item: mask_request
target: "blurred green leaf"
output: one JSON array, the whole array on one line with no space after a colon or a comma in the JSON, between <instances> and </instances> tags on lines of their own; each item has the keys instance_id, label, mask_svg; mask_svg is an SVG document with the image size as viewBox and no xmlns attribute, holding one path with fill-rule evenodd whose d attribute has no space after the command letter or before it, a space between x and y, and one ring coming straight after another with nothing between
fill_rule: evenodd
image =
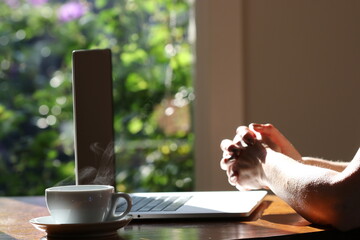
<instances>
[{"instance_id":1,"label":"blurred green leaf","mask_svg":"<svg viewBox=\"0 0 360 240\"><path fill-rule=\"evenodd\" d=\"M139 132L143 128L143 124L142 120L136 117L132 119L131 119L128 125L129 132L133 134L135 134Z\"/></svg>"},{"instance_id":2,"label":"blurred green leaf","mask_svg":"<svg viewBox=\"0 0 360 240\"><path fill-rule=\"evenodd\" d=\"M107 0L96 0L95 2L95 6L98 8L104 8L106 6Z\"/></svg>"},{"instance_id":3,"label":"blurred green leaf","mask_svg":"<svg viewBox=\"0 0 360 240\"><path fill-rule=\"evenodd\" d=\"M139 91L148 89L148 84L144 78L140 75L136 73L130 73L128 76L127 80L126 78L126 89L132 92L137 92Z\"/></svg>"}]
</instances>

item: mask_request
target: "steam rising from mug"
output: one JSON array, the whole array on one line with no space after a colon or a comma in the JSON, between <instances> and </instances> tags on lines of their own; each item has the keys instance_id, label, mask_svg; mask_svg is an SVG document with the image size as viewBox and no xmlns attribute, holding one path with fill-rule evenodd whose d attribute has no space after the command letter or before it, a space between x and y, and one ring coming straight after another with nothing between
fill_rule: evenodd
<instances>
[{"instance_id":1,"label":"steam rising from mug","mask_svg":"<svg viewBox=\"0 0 360 240\"><path fill-rule=\"evenodd\" d=\"M88 166L81 169L78 173L78 179L82 182L86 182L87 184L106 185L111 185L114 181L113 167L114 150L113 152L114 147L114 143L112 141L104 150L97 142L90 145L90 149L95 155L97 162L97 167L92 166ZM55 184L55 186L71 185L75 184L75 176L73 175Z\"/></svg>"},{"instance_id":2,"label":"steam rising from mug","mask_svg":"<svg viewBox=\"0 0 360 240\"><path fill-rule=\"evenodd\" d=\"M112 166L114 155L113 149L115 144L111 143L105 149L101 148L100 143L94 143L89 146L91 150L95 155L98 163L97 165L98 167L89 166L81 169L78 174L78 178L80 182L85 182L88 184L107 185L114 182L113 165Z\"/></svg>"}]
</instances>

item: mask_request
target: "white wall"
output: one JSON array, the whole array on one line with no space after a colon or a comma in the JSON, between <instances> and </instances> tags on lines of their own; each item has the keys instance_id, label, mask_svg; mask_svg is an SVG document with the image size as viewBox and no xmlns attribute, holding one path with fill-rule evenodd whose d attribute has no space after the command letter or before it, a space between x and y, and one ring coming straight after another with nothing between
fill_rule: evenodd
<instances>
[{"instance_id":1,"label":"white wall","mask_svg":"<svg viewBox=\"0 0 360 240\"><path fill-rule=\"evenodd\" d=\"M330 1L324 0L308 1L272 1L256 0L246 2L246 31L244 35L246 45L245 49L246 63L246 118L248 122L273 122L289 137L304 155L314 155L335 160L339 159L348 160L352 158L360 144L360 13L360 1Z\"/></svg>"},{"instance_id":2,"label":"white wall","mask_svg":"<svg viewBox=\"0 0 360 240\"><path fill-rule=\"evenodd\" d=\"M298 0L260 0L232 1L202 0L196 2L197 24L197 48L196 85L197 97L195 109L196 149L196 187L201 190L214 190L231 189L228 185L225 175L219 168L221 153L219 146L221 139L233 136L236 126L253 122L272 122L281 129L284 133L304 155L311 155L333 159L351 159L360 143L360 109L359 105L360 69L360 1Z\"/></svg>"}]
</instances>

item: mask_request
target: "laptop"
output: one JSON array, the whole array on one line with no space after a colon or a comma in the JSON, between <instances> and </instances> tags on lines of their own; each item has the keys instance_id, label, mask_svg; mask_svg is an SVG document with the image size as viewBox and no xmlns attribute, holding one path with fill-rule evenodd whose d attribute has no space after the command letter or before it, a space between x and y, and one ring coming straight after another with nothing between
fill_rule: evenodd
<instances>
[{"instance_id":1,"label":"laptop","mask_svg":"<svg viewBox=\"0 0 360 240\"><path fill-rule=\"evenodd\" d=\"M76 184L103 184L115 186L115 181L114 138L113 125L112 72L111 51L107 49L97 49L93 50L75 50L72 55L73 65L73 101L74 111ZM134 219L154 219L201 218L236 218L249 216L262 202L267 192L262 189L257 191L214 191L180 192L134 193L130 194L132 198L133 206L130 213ZM117 211L121 212L125 205L120 201Z\"/></svg>"}]
</instances>

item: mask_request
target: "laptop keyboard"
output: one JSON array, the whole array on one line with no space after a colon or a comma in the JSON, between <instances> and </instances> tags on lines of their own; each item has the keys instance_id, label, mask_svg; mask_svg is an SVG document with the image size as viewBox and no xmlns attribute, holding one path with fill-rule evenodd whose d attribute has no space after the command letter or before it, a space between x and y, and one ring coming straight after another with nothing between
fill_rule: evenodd
<instances>
[{"instance_id":1,"label":"laptop keyboard","mask_svg":"<svg viewBox=\"0 0 360 240\"><path fill-rule=\"evenodd\" d=\"M190 200L192 196L173 196L167 197L169 196L157 197L150 197L132 196L132 202L133 206L132 207L131 212L148 212L171 211L175 211L185 204L188 200ZM126 206L126 202L124 201L119 204L119 205L116 210L118 212L122 212L125 210Z\"/></svg>"}]
</instances>

